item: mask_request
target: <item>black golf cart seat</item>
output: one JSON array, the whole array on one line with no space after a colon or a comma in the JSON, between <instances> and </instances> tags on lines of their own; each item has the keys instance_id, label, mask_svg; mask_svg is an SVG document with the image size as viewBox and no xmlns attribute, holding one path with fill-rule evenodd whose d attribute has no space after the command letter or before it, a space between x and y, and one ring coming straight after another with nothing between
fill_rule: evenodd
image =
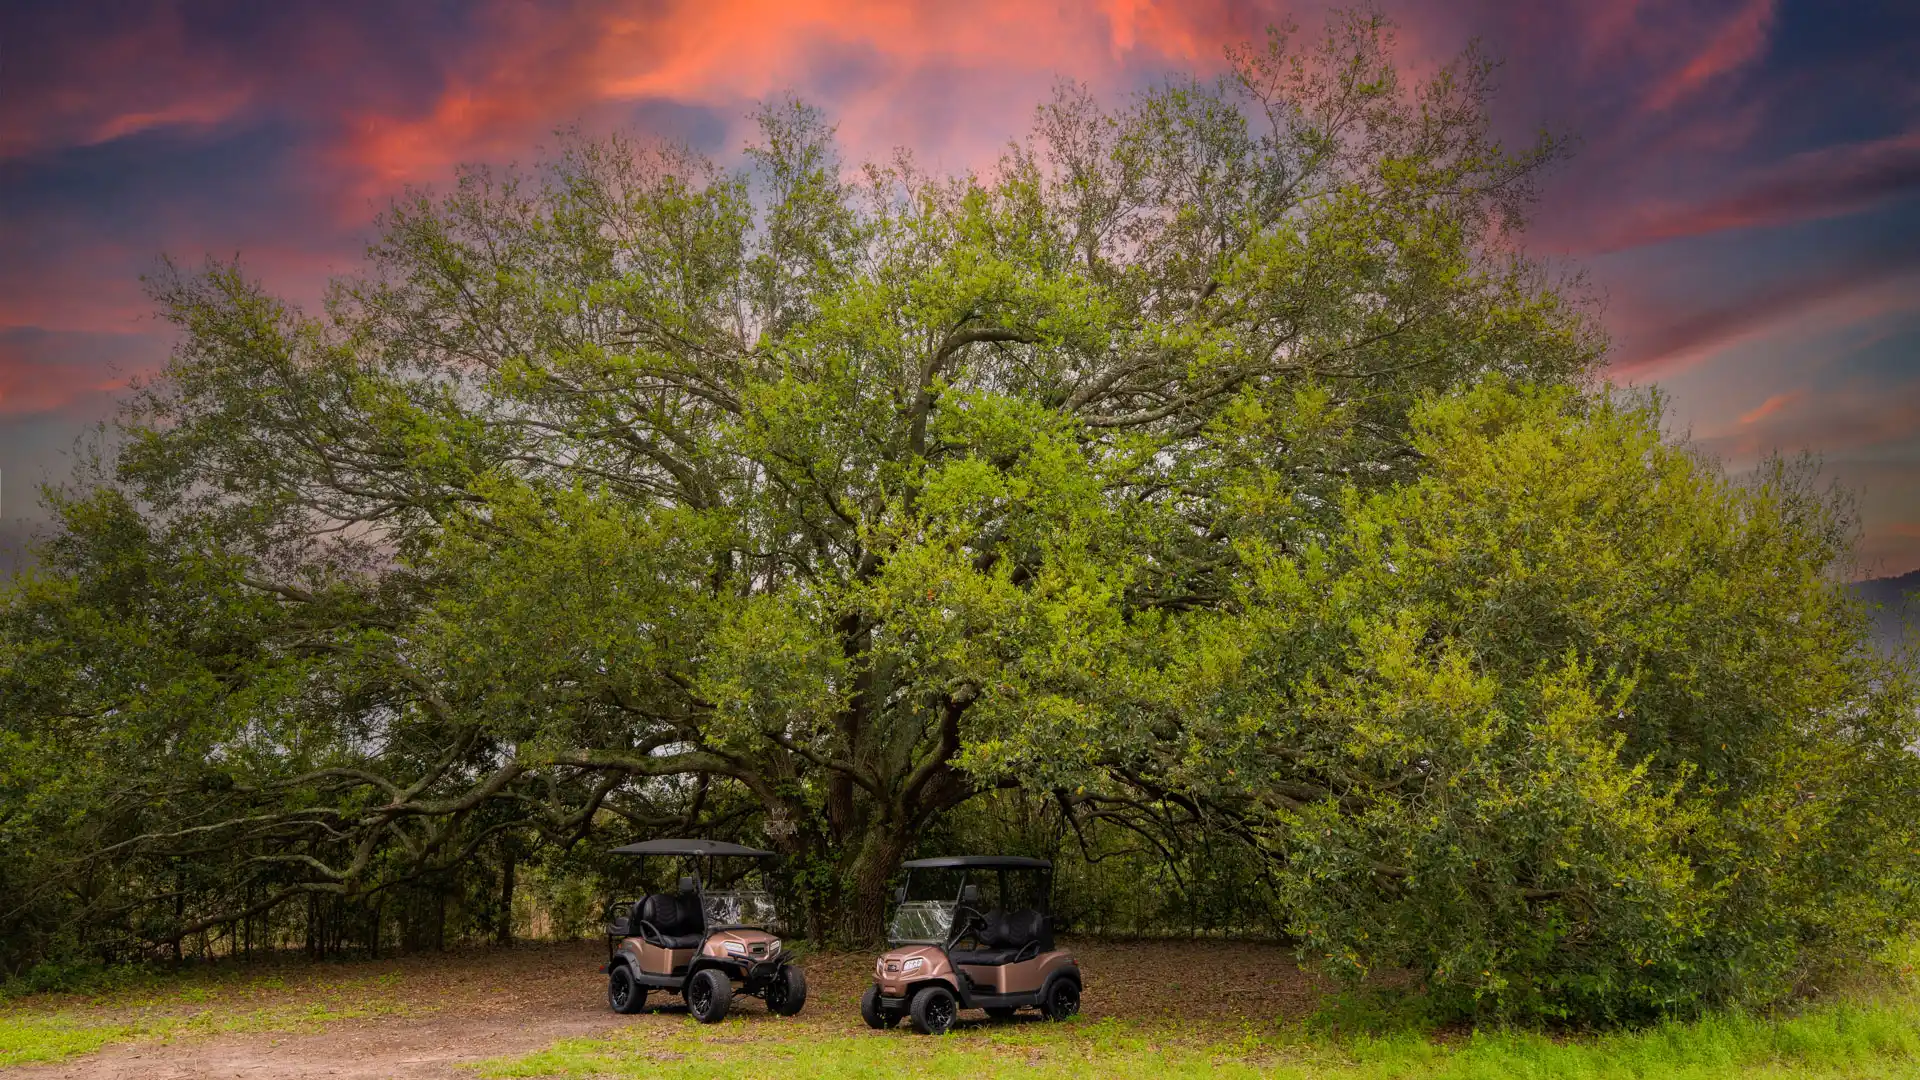
<instances>
[{"instance_id":1,"label":"black golf cart seat","mask_svg":"<svg viewBox=\"0 0 1920 1080\"><path fill-rule=\"evenodd\" d=\"M643 939L653 944L672 949L698 948L705 937L704 917L691 877L681 877L674 893L656 893L648 896L640 906L634 928Z\"/></svg>"},{"instance_id":2,"label":"black golf cart seat","mask_svg":"<svg viewBox=\"0 0 1920 1080\"><path fill-rule=\"evenodd\" d=\"M997 910L985 913L983 920L971 933L979 947L971 949L953 949L948 952L953 963L966 965L997 966L1018 962L1052 950L1049 920L1037 909L1025 909L1009 913Z\"/></svg>"}]
</instances>

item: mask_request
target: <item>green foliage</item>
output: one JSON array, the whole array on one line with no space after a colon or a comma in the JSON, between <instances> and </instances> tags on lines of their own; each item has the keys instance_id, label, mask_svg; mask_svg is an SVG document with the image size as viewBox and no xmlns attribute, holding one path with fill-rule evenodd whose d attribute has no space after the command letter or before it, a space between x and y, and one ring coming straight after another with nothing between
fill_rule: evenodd
<instances>
[{"instance_id":1,"label":"green foliage","mask_svg":"<svg viewBox=\"0 0 1920 1080\"><path fill-rule=\"evenodd\" d=\"M1833 965L1862 960L1911 925L1920 866L1920 730L1910 669L1881 658L1866 639L1864 616L1834 574L1845 567L1849 526L1803 471L1775 464L1744 485L1662 436L1653 404L1491 381L1415 409L1412 446L1426 464L1419 479L1383 492L1347 491L1338 530L1303 544L1264 525L1265 490L1255 484L1238 547L1250 568L1235 607L1166 623L1151 694L1114 693L1093 724L1027 733L1035 746L1072 738L1162 787L1209 798L1273 858L1283 906L1304 950L1348 978L1411 967L1443 1014L1614 1021L1780 998Z\"/></svg>"},{"instance_id":2,"label":"green foliage","mask_svg":"<svg viewBox=\"0 0 1920 1080\"><path fill-rule=\"evenodd\" d=\"M122 964L118 965L103 965L95 962L69 960L65 961L44 961L0 982L0 1000L37 994L60 993L99 995L122 991L152 983L157 977L157 969L149 965Z\"/></svg>"}]
</instances>

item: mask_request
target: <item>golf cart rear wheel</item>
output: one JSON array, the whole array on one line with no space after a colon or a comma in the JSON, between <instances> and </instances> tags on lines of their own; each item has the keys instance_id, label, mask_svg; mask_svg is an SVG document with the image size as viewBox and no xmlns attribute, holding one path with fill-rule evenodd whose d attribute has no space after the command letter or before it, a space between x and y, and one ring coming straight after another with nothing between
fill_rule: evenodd
<instances>
[{"instance_id":1,"label":"golf cart rear wheel","mask_svg":"<svg viewBox=\"0 0 1920 1080\"><path fill-rule=\"evenodd\" d=\"M985 1011L988 1017L994 1020L1007 1020L1013 1018L1017 1012L1016 1007L1005 1006L987 1007Z\"/></svg>"},{"instance_id":2,"label":"golf cart rear wheel","mask_svg":"<svg viewBox=\"0 0 1920 1080\"><path fill-rule=\"evenodd\" d=\"M1070 978L1060 978L1055 980L1049 988L1042 1005L1042 1011L1050 1021L1063 1021L1077 1014L1080 1006L1080 985Z\"/></svg>"},{"instance_id":3,"label":"golf cart rear wheel","mask_svg":"<svg viewBox=\"0 0 1920 1080\"><path fill-rule=\"evenodd\" d=\"M789 966L780 970L763 992L763 998L770 1013L781 1016L792 1016L798 1014L806 1004L807 986L803 971L796 967Z\"/></svg>"},{"instance_id":4,"label":"golf cart rear wheel","mask_svg":"<svg viewBox=\"0 0 1920 1080\"><path fill-rule=\"evenodd\" d=\"M646 1002L647 988L638 983L630 966L624 963L616 963L609 973L608 999L611 1010L621 1014L633 1014L642 1011Z\"/></svg>"},{"instance_id":5,"label":"golf cart rear wheel","mask_svg":"<svg viewBox=\"0 0 1920 1080\"><path fill-rule=\"evenodd\" d=\"M940 985L922 988L912 999L909 1012L914 1030L920 1034L937 1035L946 1033L956 1020L958 1008L956 999L950 991Z\"/></svg>"},{"instance_id":6,"label":"golf cart rear wheel","mask_svg":"<svg viewBox=\"0 0 1920 1080\"><path fill-rule=\"evenodd\" d=\"M685 995L690 1013L701 1023L715 1023L725 1018L729 1010L732 993L731 983L724 973L711 967L696 973L689 982Z\"/></svg>"},{"instance_id":7,"label":"golf cart rear wheel","mask_svg":"<svg viewBox=\"0 0 1920 1080\"><path fill-rule=\"evenodd\" d=\"M879 1003L880 994L878 986L870 986L861 999L860 1010L863 1020L871 1029L878 1030L890 1029L896 1026L902 1018L900 1013L881 1009Z\"/></svg>"}]
</instances>

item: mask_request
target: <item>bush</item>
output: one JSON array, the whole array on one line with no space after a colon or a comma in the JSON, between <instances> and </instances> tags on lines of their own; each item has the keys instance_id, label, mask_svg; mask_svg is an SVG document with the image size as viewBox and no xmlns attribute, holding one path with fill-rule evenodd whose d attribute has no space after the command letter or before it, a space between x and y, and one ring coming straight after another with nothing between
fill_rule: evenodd
<instances>
[{"instance_id":1,"label":"bush","mask_svg":"<svg viewBox=\"0 0 1920 1080\"><path fill-rule=\"evenodd\" d=\"M1417 482L1367 497L1350 493L1342 527L1323 541L1292 549L1253 535L1241 543L1252 573L1238 613L1186 621L1170 632L1170 699L1192 702L1178 762L1160 762L1163 777L1245 809L1275 863L1294 933L1334 971L1354 979L1390 967L1416 970L1445 1014L1608 1022L1782 998L1824 966L1867 958L1913 922L1920 856L1920 735L1910 672L1871 649L1864 615L1842 585L1852 531L1840 503L1813 490L1810 469L1774 463L1743 484L1661 435L1658 403L1491 384L1425 403L1413 419L1425 471Z\"/></svg>"},{"instance_id":2,"label":"bush","mask_svg":"<svg viewBox=\"0 0 1920 1080\"><path fill-rule=\"evenodd\" d=\"M154 980L155 972L151 966L144 964L105 965L95 961L68 960L64 961L44 961L0 982L0 1000L40 993L96 994L123 989Z\"/></svg>"}]
</instances>

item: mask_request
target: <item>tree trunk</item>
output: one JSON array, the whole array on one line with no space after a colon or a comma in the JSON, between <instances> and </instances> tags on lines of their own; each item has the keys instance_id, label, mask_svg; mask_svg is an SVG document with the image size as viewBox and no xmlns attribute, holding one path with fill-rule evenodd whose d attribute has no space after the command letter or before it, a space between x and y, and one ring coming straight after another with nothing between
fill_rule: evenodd
<instances>
[{"instance_id":1,"label":"tree trunk","mask_svg":"<svg viewBox=\"0 0 1920 1080\"><path fill-rule=\"evenodd\" d=\"M501 945L510 945L513 940L513 903L515 888L516 858L516 847L511 837L507 837L502 844L502 857L503 861L500 890L498 921L496 928L496 942Z\"/></svg>"},{"instance_id":2,"label":"tree trunk","mask_svg":"<svg viewBox=\"0 0 1920 1080\"><path fill-rule=\"evenodd\" d=\"M888 906L887 885L911 848L914 838L907 828L894 822L880 822L869 828L846 877L851 894L847 899L843 930L849 943L856 945L877 945L884 940L885 919Z\"/></svg>"}]
</instances>

